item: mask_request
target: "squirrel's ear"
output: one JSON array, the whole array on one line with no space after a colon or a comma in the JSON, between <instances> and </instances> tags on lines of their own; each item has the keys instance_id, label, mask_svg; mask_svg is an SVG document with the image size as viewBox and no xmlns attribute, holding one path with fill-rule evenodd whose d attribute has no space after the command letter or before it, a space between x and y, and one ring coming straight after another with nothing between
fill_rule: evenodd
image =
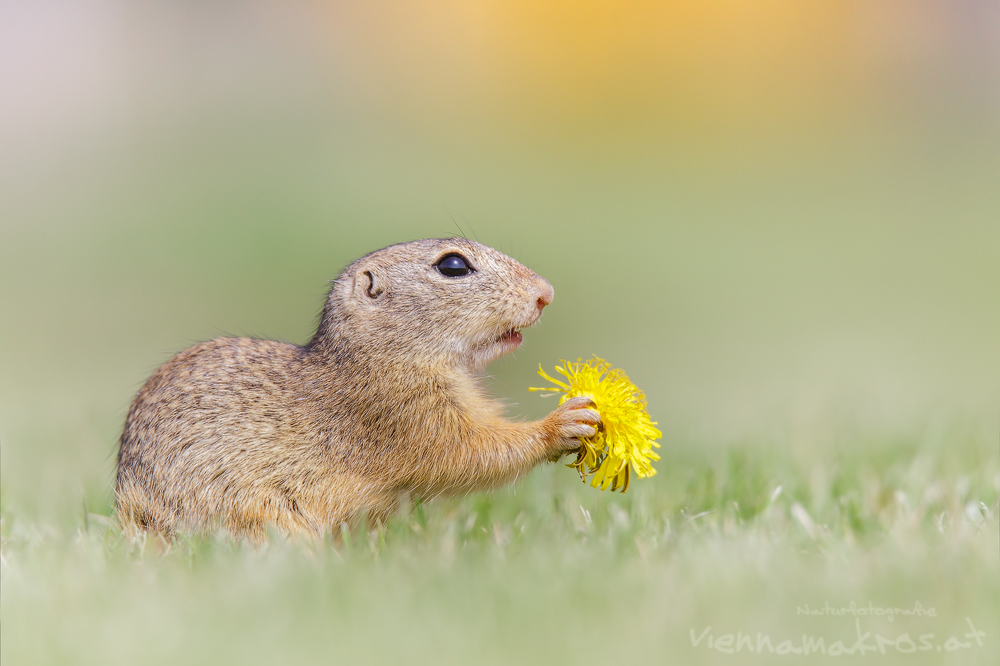
<instances>
[{"instance_id":1,"label":"squirrel's ear","mask_svg":"<svg viewBox=\"0 0 1000 666\"><path fill-rule=\"evenodd\" d=\"M363 302L371 302L376 300L384 293L383 280L374 268L368 266L359 268L355 275L353 293L356 299Z\"/></svg>"}]
</instances>

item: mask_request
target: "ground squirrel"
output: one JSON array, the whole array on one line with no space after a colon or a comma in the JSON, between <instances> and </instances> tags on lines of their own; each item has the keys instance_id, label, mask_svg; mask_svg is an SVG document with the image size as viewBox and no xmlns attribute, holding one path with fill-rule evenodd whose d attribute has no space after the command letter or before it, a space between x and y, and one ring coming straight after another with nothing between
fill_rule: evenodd
<instances>
[{"instance_id":1,"label":"ground squirrel","mask_svg":"<svg viewBox=\"0 0 1000 666\"><path fill-rule=\"evenodd\" d=\"M512 422L502 417L502 406L487 395L480 381L485 365L520 346L522 329L535 324L554 293L548 281L500 252L476 242L455 238L413 241L384 248L352 262L332 284L314 337L306 346L246 338L220 338L186 349L161 366L139 391L129 411L120 443L115 494L119 521L128 530L143 528L170 535L177 530L199 531L223 526L233 533L261 541L269 524L285 533L322 537L365 512L374 520L384 520L395 511L402 495L423 499L507 485L539 463L579 448L579 437L592 436L601 419L588 398L571 399L538 422Z\"/></svg>"}]
</instances>

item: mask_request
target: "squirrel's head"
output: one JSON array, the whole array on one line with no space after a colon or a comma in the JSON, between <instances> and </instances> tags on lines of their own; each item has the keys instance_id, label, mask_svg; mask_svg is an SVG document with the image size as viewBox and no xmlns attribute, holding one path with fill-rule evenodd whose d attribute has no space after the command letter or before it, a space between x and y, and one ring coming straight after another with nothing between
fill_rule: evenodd
<instances>
[{"instance_id":1,"label":"squirrel's head","mask_svg":"<svg viewBox=\"0 0 1000 666\"><path fill-rule=\"evenodd\" d=\"M477 370L519 346L522 340L520 331L538 321L544 307L553 300L553 289L548 281L511 258L487 246L461 238L420 240L391 246L362 257L349 265L335 282L317 336L346 334L352 343L422 361L455 363ZM325 320L335 312L339 314L336 326L344 330L324 330Z\"/></svg>"}]
</instances>

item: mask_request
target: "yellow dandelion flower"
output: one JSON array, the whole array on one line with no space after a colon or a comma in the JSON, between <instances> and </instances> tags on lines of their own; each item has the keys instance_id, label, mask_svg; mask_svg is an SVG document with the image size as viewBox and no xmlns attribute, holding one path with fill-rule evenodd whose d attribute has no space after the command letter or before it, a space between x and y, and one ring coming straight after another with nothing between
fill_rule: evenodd
<instances>
[{"instance_id":1,"label":"yellow dandelion flower","mask_svg":"<svg viewBox=\"0 0 1000 666\"><path fill-rule=\"evenodd\" d=\"M603 422L594 437L582 439L576 461L568 466L576 468L585 482L588 475L594 475L590 485L597 488L626 491L629 485L630 467L640 479L656 474L651 462L660 458L651 448L661 446L653 440L663 436L648 414L645 396L620 369L611 369L610 364L595 355L593 359L583 363L579 358L575 364L564 360L554 369L566 378L566 382L550 377L539 365L539 375L556 386L547 388L529 388L533 391L553 391L561 394L560 405L571 398L585 396L593 400Z\"/></svg>"}]
</instances>

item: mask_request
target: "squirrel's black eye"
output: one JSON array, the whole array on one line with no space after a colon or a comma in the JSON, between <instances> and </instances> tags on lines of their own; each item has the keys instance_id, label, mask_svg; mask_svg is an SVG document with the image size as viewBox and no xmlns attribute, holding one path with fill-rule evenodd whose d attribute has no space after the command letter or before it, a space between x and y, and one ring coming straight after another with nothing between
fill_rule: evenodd
<instances>
[{"instance_id":1,"label":"squirrel's black eye","mask_svg":"<svg viewBox=\"0 0 1000 666\"><path fill-rule=\"evenodd\" d=\"M449 277L460 277L468 275L474 271L468 263L465 258L457 254L449 254L442 258L436 265L437 270L443 275Z\"/></svg>"}]
</instances>

